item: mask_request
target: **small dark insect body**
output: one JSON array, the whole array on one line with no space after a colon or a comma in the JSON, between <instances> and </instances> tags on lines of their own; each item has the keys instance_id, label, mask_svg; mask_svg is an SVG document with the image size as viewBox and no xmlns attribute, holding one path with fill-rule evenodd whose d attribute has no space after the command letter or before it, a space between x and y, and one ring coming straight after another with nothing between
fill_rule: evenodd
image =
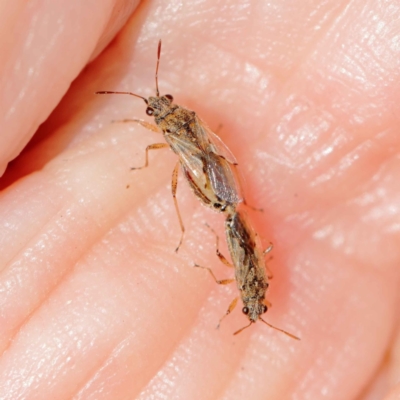
<instances>
[{"instance_id":1,"label":"small dark insect body","mask_svg":"<svg viewBox=\"0 0 400 400\"><path fill-rule=\"evenodd\" d=\"M151 97L147 100L148 104L146 113L154 117L155 122L164 135L166 141L174 152L178 155L183 173L194 193L203 204L217 211L224 212L233 211L239 203L243 201L240 186L234 169L236 163L226 147L221 146L222 142L193 111L172 103L173 99L170 94L158 97ZM228 154L232 161L228 160L224 154Z\"/></svg>"},{"instance_id":2,"label":"small dark insect body","mask_svg":"<svg viewBox=\"0 0 400 400\"><path fill-rule=\"evenodd\" d=\"M251 226L247 222L243 213L237 212L227 218L225 225L228 247L231 255L235 270L235 277L238 288L240 292L242 301L244 306L242 310L247 316L252 323L256 322L261 314L265 313L268 309L265 303L265 296L269 285L265 267L264 255L261 249L258 237Z\"/></svg>"},{"instance_id":3,"label":"small dark insect body","mask_svg":"<svg viewBox=\"0 0 400 400\"><path fill-rule=\"evenodd\" d=\"M247 317L249 321L248 325L235 332L235 335L241 332L257 321L260 320L270 327L281 332L294 339L299 340L298 337L284 330L274 326L263 319L261 315L267 312L268 308L271 304L266 299L266 292L269 286L269 278L266 272L266 267L264 255L272 249L272 244L267 250L263 251L259 237L249 222L247 214L237 209L235 212L227 217L225 224L225 230L227 242L229 250L235 271L235 278L243 305L242 311ZM228 309L226 316L230 313L236 305L237 299L234 299ZM229 283L229 279L217 282L224 284Z\"/></svg>"}]
</instances>

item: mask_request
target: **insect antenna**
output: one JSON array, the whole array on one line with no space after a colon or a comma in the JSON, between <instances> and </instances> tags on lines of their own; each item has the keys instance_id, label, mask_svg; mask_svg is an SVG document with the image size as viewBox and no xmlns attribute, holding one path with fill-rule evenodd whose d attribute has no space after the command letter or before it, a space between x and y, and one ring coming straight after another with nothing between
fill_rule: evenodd
<instances>
[{"instance_id":1,"label":"insect antenna","mask_svg":"<svg viewBox=\"0 0 400 400\"><path fill-rule=\"evenodd\" d=\"M267 322L263 319L260 316L259 319L270 327L283 333L296 340L300 340L300 338L284 330L274 326ZM242 329L244 329L243 327Z\"/></svg>"},{"instance_id":2,"label":"insect antenna","mask_svg":"<svg viewBox=\"0 0 400 400\"><path fill-rule=\"evenodd\" d=\"M126 92L108 91L97 91L99 92L95 92L95 94L125 94L137 97L142 99L147 105L148 103L148 102L146 98L131 92Z\"/></svg>"},{"instance_id":3,"label":"insect antenna","mask_svg":"<svg viewBox=\"0 0 400 400\"><path fill-rule=\"evenodd\" d=\"M158 45L157 61L156 68L155 78L156 86L156 96L159 97L158 79L158 74L159 66L161 51L161 40L160 38Z\"/></svg>"},{"instance_id":4,"label":"insect antenna","mask_svg":"<svg viewBox=\"0 0 400 400\"><path fill-rule=\"evenodd\" d=\"M234 335L236 335L240 333L244 330L251 326L253 323L254 322L250 322L249 324L235 332Z\"/></svg>"}]
</instances>

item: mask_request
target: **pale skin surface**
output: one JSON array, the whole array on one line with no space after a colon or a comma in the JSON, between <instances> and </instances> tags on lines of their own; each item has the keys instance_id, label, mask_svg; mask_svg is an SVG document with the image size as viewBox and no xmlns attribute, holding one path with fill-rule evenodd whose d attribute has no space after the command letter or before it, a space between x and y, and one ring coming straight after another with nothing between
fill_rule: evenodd
<instances>
[{"instance_id":1,"label":"pale skin surface","mask_svg":"<svg viewBox=\"0 0 400 400\"><path fill-rule=\"evenodd\" d=\"M116 40L81 75L27 149L8 168L1 181L4 190L0 195L1 244L0 281L0 398L5 399L327 399L399 399L400 342L397 329L400 247L400 164L399 151L400 47L399 3L378 1L308 1L298 2L276 0L268 2L203 2L182 6L180 2L149 1L136 10ZM191 267L194 262L211 267L219 279L234 275L215 255L215 238L203 224L208 221L220 234L224 255L223 219L200 205L181 178L177 195L187 233L179 255L173 253L179 239L179 226L170 191L170 178L177 158L167 149L152 152L147 170L129 171L144 162L144 150L147 144L162 142L162 136L134 124L112 124L112 119L146 118L144 102L129 96L94 96L96 90L133 91L143 96L153 95L157 39L163 38L159 91L172 94L177 102L195 110L213 128L221 124L220 136L235 154L247 183L245 189L249 203L264 208L264 213L249 212L265 246L274 242L271 288L267 297L273 306L264 319L301 337L300 343L259 323L233 338L232 333L247 323L238 306L217 331L215 325L237 293L235 286L218 287L206 271ZM59 36L65 40L50 48L39 64L37 52L24 49L21 42L44 24L26 25L11 38L0 34L1 68L2 163L6 163L21 150L40 122L44 120L95 50L97 41L104 32L114 3L103 1L75 25L67 21ZM27 5L9 1L1 3L2 29L13 27L12 14L19 20ZM18 52L42 74L28 74L29 68L12 70ZM25 103L17 97L22 92L35 94ZM12 80L5 73L23 71ZM37 36L46 44L53 35ZM59 3L60 17L66 6ZM6 112L13 107L13 120Z\"/></svg>"}]
</instances>

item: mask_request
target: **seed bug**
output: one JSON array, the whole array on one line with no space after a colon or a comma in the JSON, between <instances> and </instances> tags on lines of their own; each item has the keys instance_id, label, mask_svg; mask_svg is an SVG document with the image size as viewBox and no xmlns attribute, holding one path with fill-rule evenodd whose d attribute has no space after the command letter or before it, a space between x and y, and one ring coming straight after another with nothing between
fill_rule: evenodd
<instances>
[{"instance_id":1,"label":"seed bug","mask_svg":"<svg viewBox=\"0 0 400 400\"><path fill-rule=\"evenodd\" d=\"M172 178L172 194L181 229L181 236L180 241L175 251L177 252L183 240L185 229L180 213L176 197L177 187L178 169L180 164L184 176L193 192L202 203L215 211L227 213L232 213L240 202L244 202L236 170L237 161L219 137L197 116L195 112L173 103L173 97L168 94L160 96L158 84L158 74L161 51L161 39L158 46L155 80L157 96L146 98L131 92L100 91L95 94L125 94L141 98L147 106L146 114L153 117L156 125L137 119L126 119L119 122L136 122L148 129L157 132L161 130L167 143L158 143L147 146L145 153L145 164L141 167L131 169L140 169L148 166L148 154L150 150L161 149L169 146L177 155L179 159L173 171Z\"/></svg>"},{"instance_id":2,"label":"seed bug","mask_svg":"<svg viewBox=\"0 0 400 400\"><path fill-rule=\"evenodd\" d=\"M265 298L271 276L266 274L265 254L272 250L272 244L263 252L260 240L254 229L250 224L247 215L242 211L236 211L227 217L225 224L225 230L227 242L233 265L219 252L219 239L215 232L217 240L216 244L217 248L216 252L219 259L226 265L234 268L235 272L235 279L230 279L218 280L210 268L206 267L202 267L196 264L195 266L206 269L210 272L216 282L223 285L231 283L235 280L240 293L243 305L242 312L246 315L249 320L249 324L235 332L235 336L251 325L259 320L272 328L284 333L290 337L300 341L298 337L282 329L275 327L263 319L261 315L265 313L271 305ZM232 312L238 302L238 296L230 304L226 313L221 319L218 326L224 318Z\"/></svg>"}]
</instances>

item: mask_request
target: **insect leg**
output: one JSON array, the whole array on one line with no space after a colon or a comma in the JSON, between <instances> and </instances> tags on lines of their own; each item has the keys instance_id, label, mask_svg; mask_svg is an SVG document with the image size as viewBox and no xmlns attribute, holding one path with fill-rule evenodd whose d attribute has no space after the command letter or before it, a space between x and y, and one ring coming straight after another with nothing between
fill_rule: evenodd
<instances>
[{"instance_id":1,"label":"insect leg","mask_svg":"<svg viewBox=\"0 0 400 400\"><path fill-rule=\"evenodd\" d=\"M146 147L145 154L146 154L145 159L146 160L144 165L141 167L132 167L131 170L138 170L144 168L148 166L148 154L149 150L152 150L165 148L169 147L168 144L164 143L154 143L156 144L149 145Z\"/></svg>"},{"instance_id":2,"label":"insect leg","mask_svg":"<svg viewBox=\"0 0 400 400\"><path fill-rule=\"evenodd\" d=\"M234 279L228 279L218 280L212 270L208 267L201 266L197 264L194 264L194 266L200 268L208 270L217 284L224 285L229 284L235 281Z\"/></svg>"},{"instance_id":3,"label":"insect leg","mask_svg":"<svg viewBox=\"0 0 400 400\"><path fill-rule=\"evenodd\" d=\"M216 254L222 263L227 266L232 268L234 267L219 250L219 237L212 227L207 224L205 225L213 232L216 237Z\"/></svg>"},{"instance_id":4,"label":"insect leg","mask_svg":"<svg viewBox=\"0 0 400 400\"><path fill-rule=\"evenodd\" d=\"M182 244L185 230L183 222L180 214L177 200L176 196L178 180L178 176L179 166L180 162L178 161L173 171L171 184L172 194L175 206L179 221L181 229L181 237L178 245L176 249L175 248L175 252L178 252L181 245Z\"/></svg>"},{"instance_id":5,"label":"insect leg","mask_svg":"<svg viewBox=\"0 0 400 400\"><path fill-rule=\"evenodd\" d=\"M133 123L131 122L137 123L144 127L146 127L145 128L157 133L161 133L160 129L155 125L143 120L139 119L125 119L121 120L114 120L111 122L116 123Z\"/></svg>"},{"instance_id":6,"label":"insect leg","mask_svg":"<svg viewBox=\"0 0 400 400\"><path fill-rule=\"evenodd\" d=\"M218 326L217 324L217 329L218 329L223 319L231 313L236 306L239 298L237 296L230 304L228 308L228 309L225 314L219 321Z\"/></svg>"},{"instance_id":7,"label":"insect leg","mask_svg":"<svg viewBox=\"0 0 400 400\"><path fill-rule=\"evenodd\" d=\"M259 319L267 325L272 328L283 333L292 338L296 340L301 340L300 338L284 330L272 325L260 317ZM234 334L241 332L239 331ZM242 329L244 329L243 327Z\"/></svg>"},{"instance_id":8,"label":"insect leg","mask_svg":"<svg viewBox=\"0 0 400 400\"><path fill-rule=\"evenodd\" d=\"M273 244L271 241L269 247L264 250L263 253L265 255L271 252L273 248Z\"/></svg>"},{"instance_id":9,"label":"insect leg","mask_svg":"<svg viewBox=\"0 0 400 400\"><path fill-rule=\"evenodd\" d=\"M271 270L269 268L267 264L265 264L265 266L267 273L267 278L269 279L273 279L273 274Z\"/></svg>"},{"instance_id":10,"label":"insect leg","mask_svg":"<svg viewBox=\"0 0 400 400\"><path fill-rule=\"evenodd\" d=\"M270 270L268 266L268 262L272 260L273 259L272 255L266 262L265 266L268 273L268 279L272 279L273 278L273 274L271 270ZM263 251L263 255L265 255L269 253L273 249L273 245L270 241L270 244L268 248Z\"/></svg>"},{"instance_id":11,"label":"insect leg","mask_svg":"<svg viewBox=\"0 0 400 400\"><path fill-rule=\"evenodd\" d=\"M251 326L254 322L252 321L250 321L250 323L244 327L235 332L234 331L234 335L238 335L240 333L244 330Z\"/></svg>"},{"instance_id":12,"label":"insect leg","mask_svg":"<svg viewBox=\"0 0 400 400\"><path fill-rule=\"evenodd\" d=\"M262 212L265 210L262 208L257 208L248 204L245 198L244 197L243 202L248 208L249 208L255 211Z\"/></svg>"}]
</instances>

